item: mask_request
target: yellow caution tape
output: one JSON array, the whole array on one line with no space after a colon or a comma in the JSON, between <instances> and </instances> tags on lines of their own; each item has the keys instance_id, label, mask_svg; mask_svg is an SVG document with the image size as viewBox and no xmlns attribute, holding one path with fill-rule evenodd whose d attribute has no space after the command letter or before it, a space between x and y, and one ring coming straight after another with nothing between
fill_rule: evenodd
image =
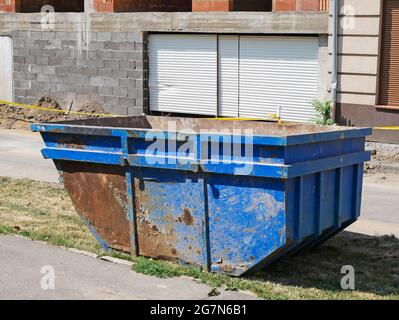
<instances>
[{"instance_id":1,"label":"yellow caution tape","mask_svg":"<svg viewBox=\"0 0 399 320\"><path fill-rule=\"evenodd\" d=\"M26 104L9 102L9 101L0 100L0 104L4 105L0 107L11 107L11 106L20 108L33 109L53 112L62 113L66 115L77 115L88 116L109 117L117 117L121 115L107 114L100 114L84 112L71 111L55 109L32 105L28 105ZM210 120L237 121L273 121L278 122L278 118L274 115L271 115L271 118L219 118L221 117L213 118L207 118ZM379 130L390 130L395 131L399 130L399 126L388 126L384 127L374 127L374 129Z\"/></svg>"},{"instance_id":2,"label":"yellow caution tape","mask_svg":"<svg viewBox=\"0 0 399 320\"><path fill-rule=\"evenodd\" d=\"M71 115L94 116L103 117L116 117L119 115L105 114L100 114L84 112L71 111L55 109L51 108L44 108L46 107L28 105L26 104L16 103L0 100L0 104L4 104L3 107L16 107L20 108L33 109L47 111L61 113L62 113L66 115L72 114Z\"/></svg>"},{"instance_id":3,"label":"yellow caution tape","mask_svg":"<svg viewBox=\"0 0 399 320\"><path fill-rule=\"evenodd\" d=\"M373 129L382 130L399 130L399 126L388 126L384 127L376 127Z\"/></svg>"}]
</instances>

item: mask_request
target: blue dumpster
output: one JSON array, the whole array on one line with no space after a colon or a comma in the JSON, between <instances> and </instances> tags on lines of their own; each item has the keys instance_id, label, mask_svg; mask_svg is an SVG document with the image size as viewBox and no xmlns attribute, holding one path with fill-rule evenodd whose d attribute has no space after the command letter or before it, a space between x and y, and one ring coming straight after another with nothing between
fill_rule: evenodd
<instances>
[{"instance_id":1,"label":"blue dumpster","mask_svg":"<svg viewBox=\"0 0 399 320\"><path fill-rule=\"evenodd\" d=\"M300 124L281 124L251 121L225 121L188 118L175 118L139 116L36 124L32 125L32 130L41 133L45 143L43 156L54 161L76 209L104 249L120 250L143 256L201 267L207 270L238 276L257 270L284 256L313 247L344 229L357 220L360 214L363 174L363 163L370 159L370 154L365 151L365 137L371 134L371 128L330 127Z\"/></svg>"}]
</instances>

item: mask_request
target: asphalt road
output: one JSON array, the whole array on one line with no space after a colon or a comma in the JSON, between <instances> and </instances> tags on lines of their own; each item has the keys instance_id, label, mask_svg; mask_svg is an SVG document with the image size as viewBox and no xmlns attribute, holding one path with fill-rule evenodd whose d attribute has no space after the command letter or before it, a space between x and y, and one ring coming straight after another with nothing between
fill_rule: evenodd
<instances>
[{"instance_id":1,"label":"asphalt road","mask_svg":"<svg viewBox=\"0 0 399 320\"><path fill-rule=\"evenodd\" d=\"M199 284L189 278L167 279L161 279L140 274L133 272L129 266L104 261L88 256L68 251L62 248L55 247L21 238L10 236L0 236L0 300L16 299L21 300L60 300L82 300L168 300L250 300L257 299L253 294L220 290L221 296L209 298L208 293L213 289L205 285Z\"/></svg>"},{"instance_id":2,"label":"asphalt road","mask_svg":"<svg viewBox=\"0 0 399 320\"><path fill-rule=\"evenodd\" d=\"M58 182L58 173L52 161L50 160L44 160L40 152L43 146L43 143L39 134L34 134L28 131L19 131L3 129L0 129L0 176L15 178L19 179L24 178L47 182Z\"/></svg>"}]
</instances>

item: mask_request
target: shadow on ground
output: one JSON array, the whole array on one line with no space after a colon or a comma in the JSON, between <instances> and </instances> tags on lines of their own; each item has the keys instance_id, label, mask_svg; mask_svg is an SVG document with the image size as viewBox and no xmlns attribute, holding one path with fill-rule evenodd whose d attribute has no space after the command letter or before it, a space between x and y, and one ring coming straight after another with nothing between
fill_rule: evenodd
<instances>
[{"instance_id":1,"label":"shadow on ground","mask_svg":"<svg viewBox=\"0 0 399 320\"><path fill-rule=\"evenodd\" d=\"M340 272L342 266L349 265L353 266L355 270L355 282L357 291L377 294L382 296L399 295L399 239L392 236L374 237L347 232L343 232L316 248L292 257L285 258L270 266L264 271L257 274L255 278L281 284L307 288L314 288L328 290L335 292L342 291L340 284L342 276Z\"/></svg>"}]
</instances>

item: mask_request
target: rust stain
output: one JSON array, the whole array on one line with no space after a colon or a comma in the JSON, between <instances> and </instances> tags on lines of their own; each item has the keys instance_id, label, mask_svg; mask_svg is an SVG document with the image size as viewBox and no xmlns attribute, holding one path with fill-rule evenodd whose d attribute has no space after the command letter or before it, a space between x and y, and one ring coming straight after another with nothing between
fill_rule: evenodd
<instances>
[{"instance_id":1,"label":"rust stain","mask_svg":"<svg viewBox=\"0 0 399 320\"><path fill-rule=\"evenodd\" d=\"M76 149L83 150L86 143L79 138L81 137L74 135L70 135L72 136L67 136L62 138L62 139L58 144L62 147L73 149Z\"/></svg>"},{"instance_id":2,"label":"rust stain","mask_svg":"<svg viewBox=\"0 0 399 320\"><path fill-rule=\"evenodd\" d=\"M163 233L159 231L157 227L144 219L139 218L138 225L138 234L139 250L141 255L158 259L162 259L172 261L176 261L178 254L178 250L170 243L175 243L176 241L172 235L168 235Z\"/></svg>"},{"instance_id":3,"label":"rust stain","mask_svg":"<svg viewBox=\"0 0 399 320\"><path fill-rule=\"evenodd\" d=\"M194 224L194 219L191 214L189 209L185 207L183 211L182 223L183 221L186 225L190 225L190 226Z\"/></svg>"},{"instance_id":4,"label":"rust stain","mask_svg":"<svg viewBox=\"0 0 399 320\"><path fill-rule=\"evenodd\" d=\"M60 162L56 165L62 167L64 184L77 211L82 217L91 223L100 237L106 241L111 248L128 252L130 252L130 229L129 222L126 217L127 199L127 190L124 169L116 166L80 163L76 162Z\"/></svg>"},{"instance_id":5,"label":"rust stain","mask_svg":"<svg viewBox=\"0 0 399 320\"><path fill-rule=\"evenodd\" d=\"M175 222L172 215L170 214L165 215L162 219L162 226L155 224L151 219L151 212L160 208L152 208L150 198L145 189L142 185L142 181L139 179L135 179L135 207L137 219L137 224L139 251L140 255L157 259L161 259L175 262L179 254L176 248L177 240L173 232L173 228Z\"/></svg>"}]
</instances>

